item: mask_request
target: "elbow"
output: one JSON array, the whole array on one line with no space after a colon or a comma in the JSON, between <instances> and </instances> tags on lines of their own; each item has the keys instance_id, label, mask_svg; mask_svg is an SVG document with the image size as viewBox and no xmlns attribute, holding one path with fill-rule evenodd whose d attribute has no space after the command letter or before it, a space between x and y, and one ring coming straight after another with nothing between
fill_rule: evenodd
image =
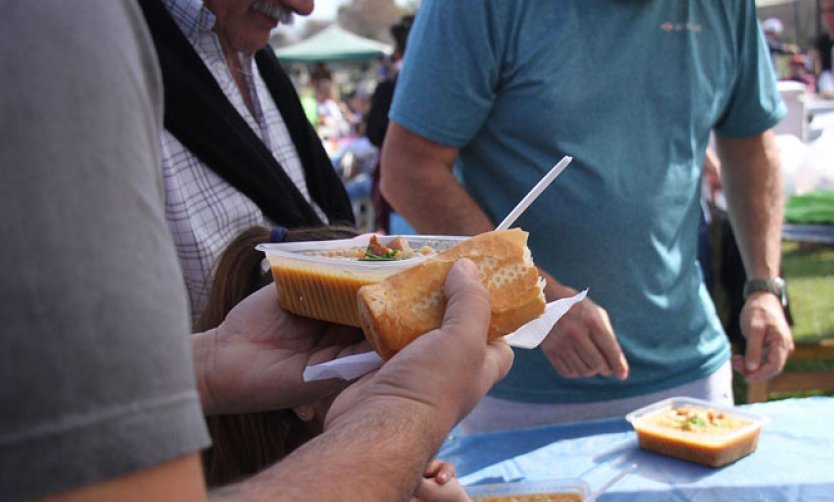
<instances>
[{"instance_id":1,"label":"elbow","mask_svg":"<svg viewBox=\"0 0 834 502\"><path fill-rule=\"evenodd\" d=\"M390 171L387 177L383 174L380 180L380 192L384 199L395 209L402 203L402 192L400 184L394 181L394 177L390 176Z\"/></svg>"},{"instance_id":2,"label":"elbow","mask_svg":"<svg viewBox=\"0 0 834 502\"><path fill-rule=\"evenodd\" d=\"M393 210L400 212L403 206L407 202L406 198L408 194L404 188L405 186L409 186L409 182L401 177L395 174L396 168L392 169L382 169L379 185L379 191L383 198Z\"/></svg>"},{"instance_id":3,"label":"elbow","mask_svg":"<svg viewBox=\"0 0 834 502\"><path fill-rule=\"evenodd\" d=\"M399 199L404 176L408 176L408 173L400 173L401 167L391 146L391 142L386 140L383 144L379 165L380 173L379 187L381 195L394 207Z\"/></svg>"}]
</instances>

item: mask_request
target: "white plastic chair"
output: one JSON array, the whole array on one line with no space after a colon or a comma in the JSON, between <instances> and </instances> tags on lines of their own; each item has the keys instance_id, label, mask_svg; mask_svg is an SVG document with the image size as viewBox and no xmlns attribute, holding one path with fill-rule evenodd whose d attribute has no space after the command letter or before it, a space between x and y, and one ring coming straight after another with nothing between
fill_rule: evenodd
<instances>
[{"instance_id":1,"label":"white plastic chair","mask_svg":"<svg viewBox=\"0 0 834 502\"><path fill-rule=\"evenodd\" d=\"M806 89L804 84L798 82L788 81L779 81L777 84L779 91L787 107L788 113L774 128L774 134L790 134L795 136L804 143L807 139L807 128L808 116L806 108Z\"/></svg>"}]
</instances>

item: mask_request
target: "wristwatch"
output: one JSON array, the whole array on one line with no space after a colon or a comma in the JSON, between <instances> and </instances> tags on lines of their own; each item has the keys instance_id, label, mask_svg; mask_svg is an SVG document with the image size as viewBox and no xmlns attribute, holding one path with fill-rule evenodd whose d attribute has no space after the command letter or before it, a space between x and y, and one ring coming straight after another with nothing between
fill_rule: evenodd
<instances>
[{"instance_id":1,"label":"wristwatch","mask_svg":"<svg viewBox=\"0 0 834 502\"><path fill-rule=\"evenodd\" d=\"M746 281L743 290L743 297L745 301L753 292L765 292L773 294L779 298L783 306L787 306L788 301L787 296L785 279L779 277L767 279L751 279Z\"/></svg>"}]
</instances>

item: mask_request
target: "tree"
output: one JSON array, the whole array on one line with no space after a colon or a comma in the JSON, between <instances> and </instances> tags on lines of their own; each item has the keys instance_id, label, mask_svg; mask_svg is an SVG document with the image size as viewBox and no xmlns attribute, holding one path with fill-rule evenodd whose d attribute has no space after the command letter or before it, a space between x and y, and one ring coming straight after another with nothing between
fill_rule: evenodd
<instances>
[{"instance_id":1,"label":"tree","mask_svg":"<svg viewBox=\"0 0 834 502\"><path fill-rule=\"evenodd\" d=\"M309 20L304 24L304 28L302 33L300 39L303 40L312 36L323 30L332 24L332 23L328 21Z\"/></svg>"},{"instance_id":2,"label":"tree","mask_svg":"<svg viewBox=\"0 0 834 502\"><path fill-rule=\"evenodd\" d=\"M361 36L378 40L388 43L393 42L389 33L390 26L396 23L403 15L412 11L397 5L394 0L352 0L339 8L337 20L340 26ZM412 5L416 2L411 0Z\"/></svg>"}]
</instances>

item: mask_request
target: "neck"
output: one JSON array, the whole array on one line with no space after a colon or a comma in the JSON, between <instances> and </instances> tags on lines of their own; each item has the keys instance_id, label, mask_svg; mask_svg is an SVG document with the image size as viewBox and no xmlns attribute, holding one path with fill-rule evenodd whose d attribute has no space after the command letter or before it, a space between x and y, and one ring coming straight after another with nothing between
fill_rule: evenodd
<instances>
[{"instance_id":1,"label":"neck","mask_svg":"<svg viewBox=\"0 0 834 502\"><path fill-rule=\"evenodd\" d=\"M220 46L232 77L246 106L254 117L254 109L253 98L249 91L249 87L245 78L245 73L249 70L243 68L243 64L241 60L241 54L237 51L221 36L219 36Z\"/></svg>"}]
</instances>

